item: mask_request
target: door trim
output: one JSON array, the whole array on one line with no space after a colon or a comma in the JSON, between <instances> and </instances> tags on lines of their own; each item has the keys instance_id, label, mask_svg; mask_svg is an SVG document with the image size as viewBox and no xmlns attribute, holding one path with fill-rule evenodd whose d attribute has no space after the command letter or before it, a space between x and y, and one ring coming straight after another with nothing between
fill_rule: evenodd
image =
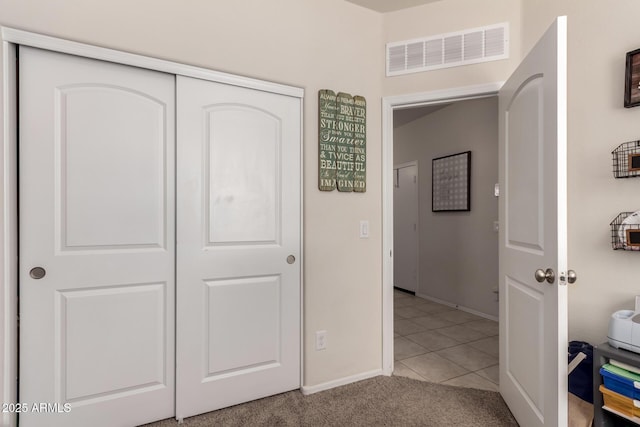
<instances>
[{"instance_id":1,"label":"door trim","mask_svg":"<svg viewBox=\"0 0 640 427\"><path fill-rule=\"evenodd\" d=\"M67 40L7 27L1 27L2 40L18 45L23 45L100 60L149 69L162 72L207 80L232 85L301 98L304 96L304 89L297 87L270 82L174 62L102 47Z\"/></svg>"},{"instance_id":2,"label":"door trim","mask_svg":"<svg viewBox=\"0 0 640 427\"><path fill-rule=\"evenodd\" d=\"M393 260L392 256L393 244L393 144L393 110L420 106L431 105L497 96L498 92L504 82L492 83L401 95L383 97L382 102L382 260L382 320L382 341L383 345L382 364L383 375L391 375L394 369L393 344Z\"/></svg>"},{"instance_id":3,"label":"door trim","mask_svg":"<svg viewBox=\"0 0 640 427\"><path fill-rule=\"evenodd\" d=\"M18 132L17 101L17 47L22 45L153 70L176 75L180 75L299 98L300 102L300 142L304 141L303 112L304 88L296 87L212 70L136 54L91 45L7 27L0 26L0 39L3 54L1 58L3 103L2 122L2 138L0 142L0 186L2 193L0 200L0 279L0 308L4 311L0 318L0 398L5 403L17 403L18 375L18 334L17 327L18 305L18 209L17 156ZM304 343L304 281L304 217L303 213L304 175L304 146L300 148L300 255L300 342ZM0 425L17 426L16 413L6 412L0 416ZM302 344L300 350L300 386L304 385L304 354Z\"/></svg>"},{"instance_id":4,"label":"door trim","mask_svg":"<svg viewBox=\"0 0 640 427\"><path fill-rule=\"evenodd\" d=\"M0 204L0 212L2 224L0 231L0 241L4 242L0 250L0 276L2 280L0 291L0 306L4 312L0 319L0 363L1 397L3 402L17 402L17 382L18 368L17 292L18 288L18 228L17 137L18 122L17 111L17 65L15 60L18 46L3 39L2 48L2 71L3 75L2 90L4 95L3 104L3 132L1 144L2 170L0 177L3 194ZM0 419L1 425L16 426L17 417L15 413L5 412Z\"/></svg>"}]
</instances>

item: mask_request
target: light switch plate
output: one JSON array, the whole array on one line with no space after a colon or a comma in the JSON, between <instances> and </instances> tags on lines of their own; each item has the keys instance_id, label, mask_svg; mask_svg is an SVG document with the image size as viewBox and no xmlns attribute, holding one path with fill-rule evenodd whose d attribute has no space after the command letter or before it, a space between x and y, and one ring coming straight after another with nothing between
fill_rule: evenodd
<instances>
[{"instance_id":1,"label":"light switch plate","mask_svg":"<svg viewBox=\"0 0 640 427\"><path fill-rule=\"evenodd\" d=\"M360 223L360 229L359 227L360 232L359 234L360 238L369 238L369 221L367 220L361 220Z\"/></svg>"}]
</instances>

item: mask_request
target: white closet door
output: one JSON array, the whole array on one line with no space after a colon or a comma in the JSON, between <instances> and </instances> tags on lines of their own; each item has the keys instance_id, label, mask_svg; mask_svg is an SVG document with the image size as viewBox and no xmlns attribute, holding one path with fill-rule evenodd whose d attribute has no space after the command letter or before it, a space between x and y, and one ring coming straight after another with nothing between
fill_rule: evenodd
<instances>
[{"instance_id":1,"label":"white closet door","mask_svg":"<svg viewBox=\"0 0 640 427\"><path fill-rule=\"evenodd\" d=\"M177 258L177 378L176 415L178 419L293 389L300 388L300 281L301 263L300 216L301 212L300 191L301 105L297 98L177 76L178 108L178 202L177 219L178 235Z\"/></svg>"},{"instance_id":2,"label":"white closet door","mask_svg":"<svg viewBox=\"0 0 640 427\"><path fill-rule=\"evenodd\" d=\"M19 414L20 426L130 426L170 417L174 414L174 311L175 241L174 192L175 76L20 46L19 68L20 126L19 154L20 228L20 354L19 401L29 404L27 411ZM31 404L52 403L44 408Z\"/></svg>"}]
</instances>

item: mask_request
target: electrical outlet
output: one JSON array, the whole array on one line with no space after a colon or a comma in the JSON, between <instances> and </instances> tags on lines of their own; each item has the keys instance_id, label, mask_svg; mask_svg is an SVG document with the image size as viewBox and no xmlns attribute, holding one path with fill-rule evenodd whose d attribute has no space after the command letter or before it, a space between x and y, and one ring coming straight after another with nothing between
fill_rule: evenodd
<instances>
[{"instance_id":1,"label":"electrical outlet","mask_svg":"<svg viewBox=\"0 0 640 427\"><path fill-rule=\"evenodd\" d=\"M327 343L327 336L326 338L327 332L324 330L320 331L316 331L316 351L322 350L326 349Z\"/></svg>"}]
</instances>

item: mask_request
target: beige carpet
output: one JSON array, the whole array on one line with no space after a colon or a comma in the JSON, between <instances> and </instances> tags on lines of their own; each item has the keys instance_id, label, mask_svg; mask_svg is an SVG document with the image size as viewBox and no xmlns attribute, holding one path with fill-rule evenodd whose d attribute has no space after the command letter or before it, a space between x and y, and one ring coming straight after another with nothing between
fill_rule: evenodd
<instances>
[{"instance_id":1,"label":"beige carpet","mask_svg":"<svg viewBox=\"0 0 640 427\"><path fill-rule=\"evenodd\" d=\"M183 426L188 427L219 426L360 426L457 426L481 426L518 426L500 395L495 392L442 385L395 376L391 377L381 376L306 396L297 390L185 419ZM146 425L156 427L177 426L177 421L170 419Z\"/></svg>"}]
</instances>

